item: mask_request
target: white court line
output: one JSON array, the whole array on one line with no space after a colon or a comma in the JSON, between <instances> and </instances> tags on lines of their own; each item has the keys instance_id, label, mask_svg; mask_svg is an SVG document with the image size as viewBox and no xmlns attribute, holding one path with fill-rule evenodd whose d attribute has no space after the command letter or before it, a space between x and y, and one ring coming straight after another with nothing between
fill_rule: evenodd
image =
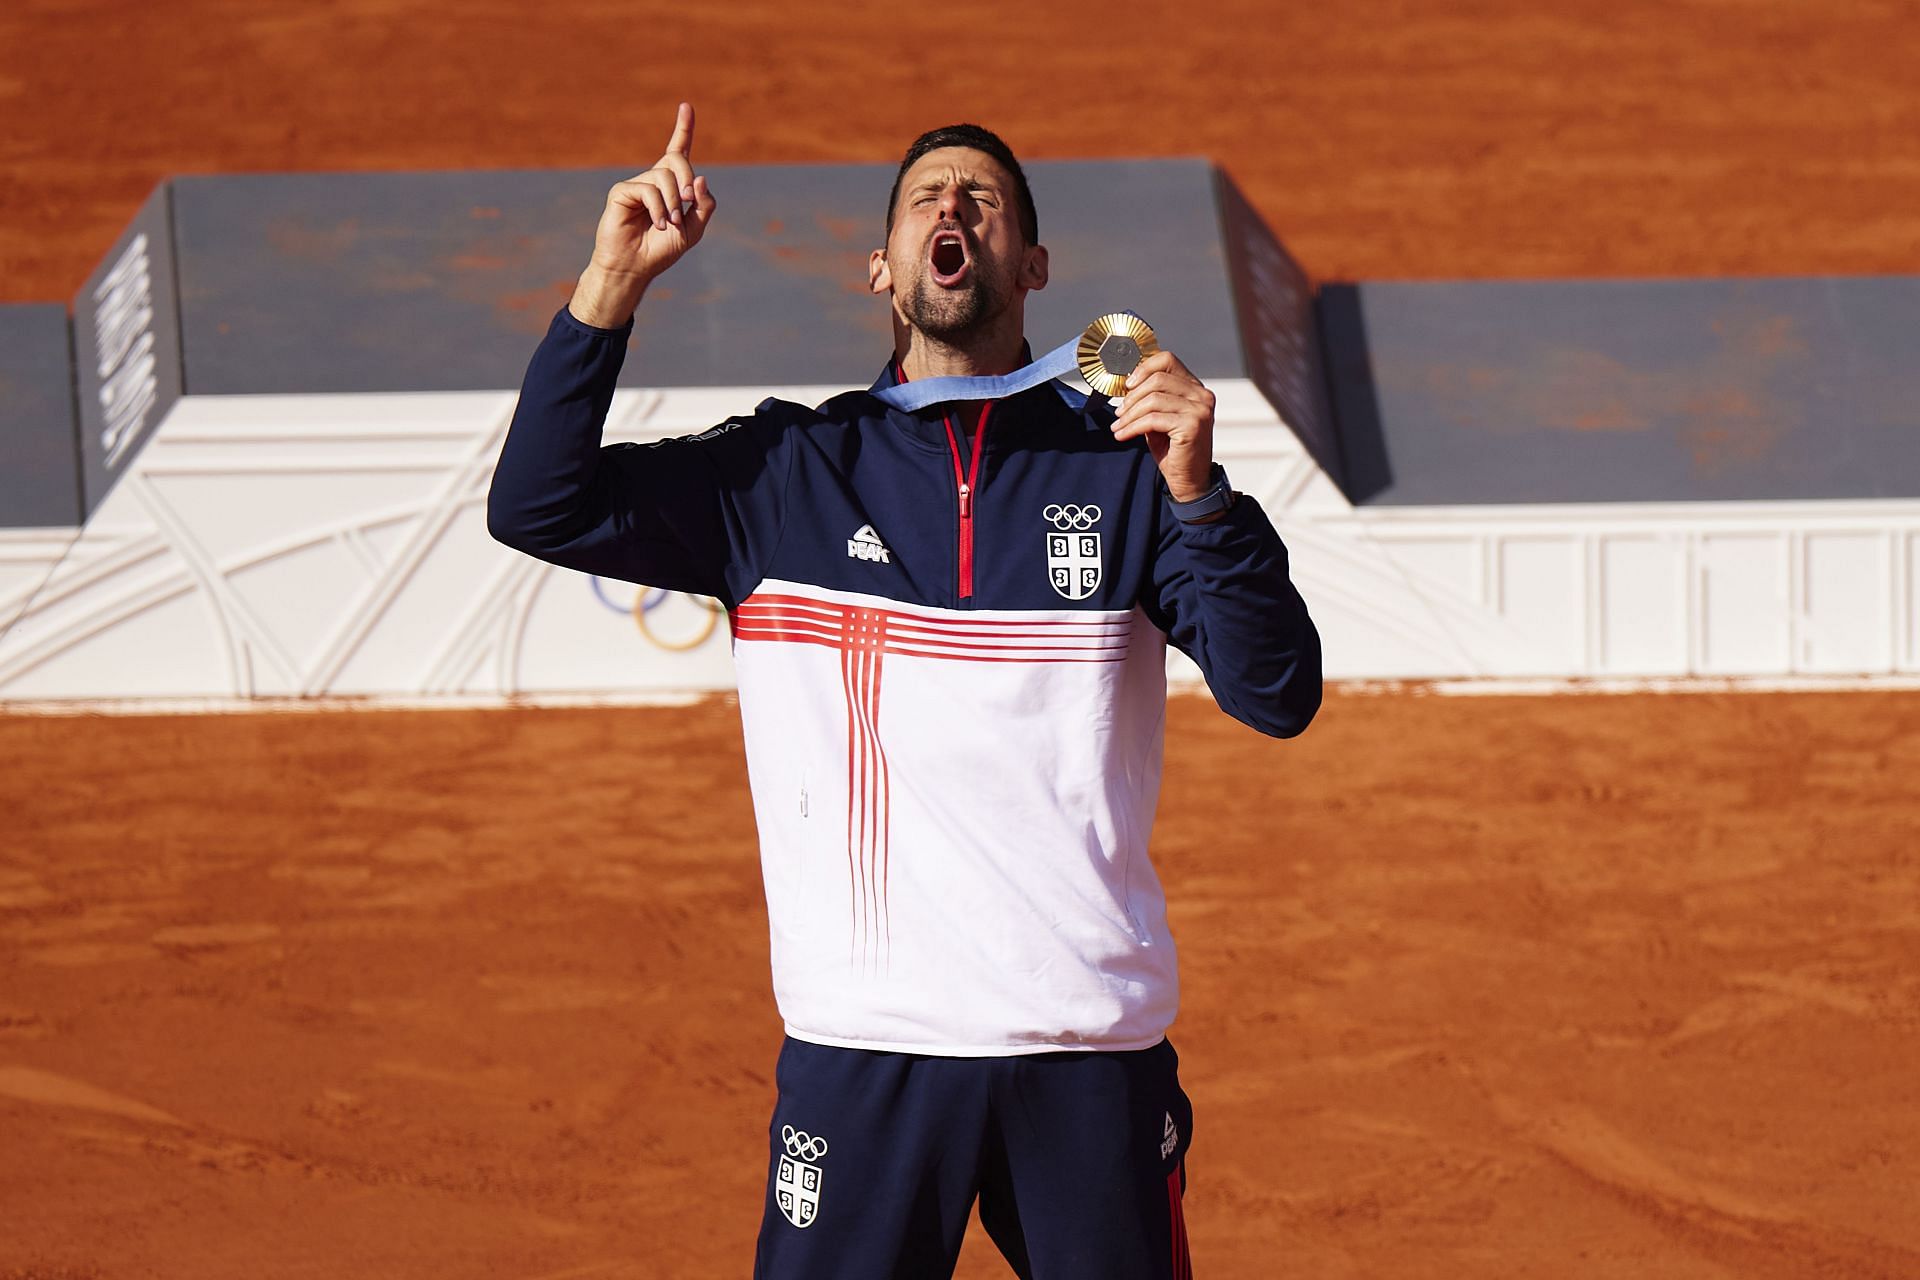
<instances>
[{"instance_id":1,"label":"white court line","mask_svg":"<svg viewBox=\"0 0 1920 1280\"><path fill-rule=\"evenodd\" d=\"M731 706L738 695L731 689L707 691L623 691L607 693L550 693L515 695L449 695L441 697L183 698L0 700L0 716L127 715L374 712L386 710L444 710L686 706L717 698ZM1583 678L1579 679L1511 678L1415 680L1329 680L1326 686L1335 693L1362 696L1585 696L1660 693L1686 694L1877 693L1920 690L1920 675L1868 676ZM1208 696L1203 680L1170 678L1169 691L1176 696Z\"/></svg>"}]
</instances>

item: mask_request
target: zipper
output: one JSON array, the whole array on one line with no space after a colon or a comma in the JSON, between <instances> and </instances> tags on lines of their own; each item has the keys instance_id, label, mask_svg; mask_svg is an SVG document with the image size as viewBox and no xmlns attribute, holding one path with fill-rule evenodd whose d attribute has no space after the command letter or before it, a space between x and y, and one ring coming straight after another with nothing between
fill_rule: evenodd
<instances>
[{"instance_id":1,"label":"zipper","mask_svg":"<svg viewBox=\"0 0 1920 1280\"><path fill-rule=\"evenodd\" d=\"M973 593L973 499L977 489L988 419L994 402L988 400L983 407L976 431L970 466L963 475L957 437L951 415L943 416L950 448L950 456L953 464L959 512L957 558L958 566L958 597L963 600L970 599Z\"/></svg>"}]
</instances>

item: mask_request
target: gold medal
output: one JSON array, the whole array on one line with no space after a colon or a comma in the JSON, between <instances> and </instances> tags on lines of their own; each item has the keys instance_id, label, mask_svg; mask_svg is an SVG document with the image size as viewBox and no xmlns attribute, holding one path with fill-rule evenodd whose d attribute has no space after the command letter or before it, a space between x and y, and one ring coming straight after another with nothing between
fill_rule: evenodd
<instances>
[{"instance_id":1,"label":"gold medal","mask_svg":"<svg viewBox=\"0 0 1920 1280\"><path fill-rule=\"evenodd\" d=\"M1146 322L1131 314L1122 312L1101 316L1088 326L1079 341L1076 354L1078 366L1083 378L1096 393L1109 397L1119 396L1124 390L1126 377L1146 358L1159 350L1153 330Z\"/></svg>"}]
</instances>

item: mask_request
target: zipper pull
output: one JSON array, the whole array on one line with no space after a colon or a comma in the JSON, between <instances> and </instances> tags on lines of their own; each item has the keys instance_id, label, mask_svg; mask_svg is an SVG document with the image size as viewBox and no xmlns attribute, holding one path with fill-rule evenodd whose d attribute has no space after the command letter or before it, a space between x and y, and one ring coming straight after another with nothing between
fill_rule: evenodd
<instances>
[{"instance_id":1,"label":"zipper pull","mask_svg":"<svg viewBox=\"0 0 1920 1280\"><path fill-rule=\"evenodd\" d=\"M963 519L971 516L971 487L964 482L959 485L959 514Z\"/></svg>"}]
</instances>

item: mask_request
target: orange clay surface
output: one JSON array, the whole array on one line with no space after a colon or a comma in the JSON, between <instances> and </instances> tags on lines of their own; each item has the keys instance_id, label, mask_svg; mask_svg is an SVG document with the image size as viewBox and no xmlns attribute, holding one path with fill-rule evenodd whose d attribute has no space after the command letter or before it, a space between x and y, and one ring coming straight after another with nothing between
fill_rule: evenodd
<instances>
[{"instance_id":1,"label":"orange clay surface","mask_svg":"<svg viewBox=\"0 0 1920 1280\"><path fill-rule=\"evenodd\" d=\"M765 925L736 709L720 698L689 708L0 719L7 826L0 900L0 1277L745 1277L758 1221L778 1025L768 990ZM1198 1274L1211 1277L1911 1277L1920 1274L1920 1072L1920 871L1912 781L1920 771L1920 693L1489 698L1345 694L1297 741L1260 739L1194 696L1175 699L1157 848L1186 982L1175 1038L1197 1114L1189 1208ZM1006 1274L976 1228L961 1275Z\"/></svg>"},{"instance_id":2,"label":"orange clay surface","mask_svg":"<svg viewBox=\"0 0 1920 1280\"><path fill-rule=\"evenodd\" d=\"M701 109L696 162L893 162L923 128L971 118L1000 131L1024 157L1204 155L1225 166L1316 278L1875 273L1920 271L1920 79L1914 75L1915 9L1901 0L1358 0L1336 5L1267 0L1192 0L1160 5L982 0L957 7L868 0L815 4L762 0L667 4L654 0L412 0L277 4L206 0L12 0L0 5L0 301L64 300L75 291L158 180L176 173L276 170L648 166L661 152L681 97Z\"/></svg>"},{"instance_id":3,"label":"orange clay surface","mask_svg":"<svg viewBox=\"0 0 1920 1280\"><path fill-rule=\"evenodd\" d=\"M748 1270L777 1037L735 709L719 700L689 709L318 714L191 718L0 718L0 1278L743 1277ZM1185 1006L1174 1032L1199 1113L1189 1214L1200 1277L1890 1278L1920 1276L1920 830L1920 694L1485 699L1337 694L1304 739L1266 742L1191 697L1175 700L1157 849L1183 954ZM0 302L68 298L159 178L189 172L650 164L681 96L699 103L703 162L888 161L928 125L979 118L1031 157L1203 154L1224 164L1317 278L1858 273L1920 271L1920 111L1908 5L1743 1L1009 6L512 3L15 3L0 6ZM975 1233L961 1275L1005 1274Z\"/></svg>"}]
</instances>

